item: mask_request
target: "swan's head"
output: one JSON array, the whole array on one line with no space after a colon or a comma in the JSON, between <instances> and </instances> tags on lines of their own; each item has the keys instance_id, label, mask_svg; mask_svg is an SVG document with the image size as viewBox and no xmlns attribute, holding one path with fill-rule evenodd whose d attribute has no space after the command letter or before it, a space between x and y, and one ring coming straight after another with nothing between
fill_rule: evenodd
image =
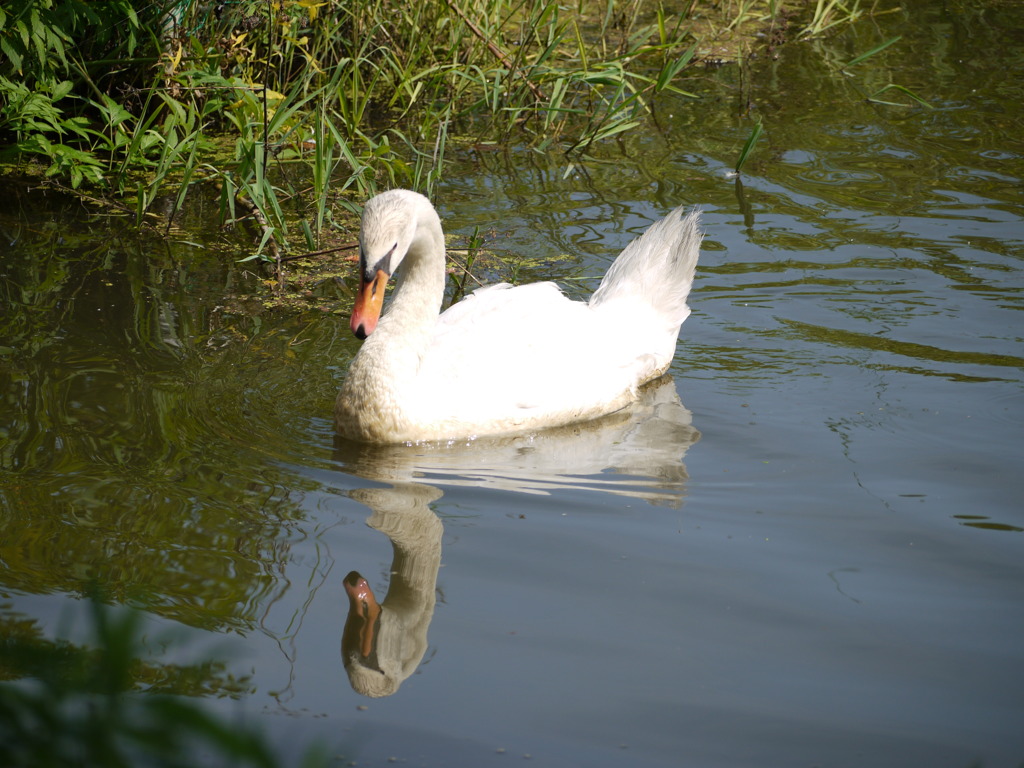
<instances>
[{"instance_id":1,"label":"swan's head","mask_svg":"<svg viewBox=\"0 0 1024 768\"><path fill-rule=\"evenodd\" d=\"M436 214L428 199L417 193L406 190L396 189L379 194L366 203L362 215L360 237L360 283L351 320L351 329L358 338L364 339L375 329L381 313L386 286L390 276L397 271L401 263L410 252L418 249L420 215L427 210L436 218Z\"/></svg>"}]
</instances>

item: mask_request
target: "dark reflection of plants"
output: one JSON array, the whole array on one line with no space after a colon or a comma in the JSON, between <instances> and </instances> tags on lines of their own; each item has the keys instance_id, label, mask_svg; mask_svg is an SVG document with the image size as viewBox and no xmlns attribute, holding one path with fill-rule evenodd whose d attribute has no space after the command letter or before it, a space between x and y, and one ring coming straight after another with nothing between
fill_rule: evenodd
<instances>
[{"instance_id":1,"label":"dark reflection of plants","mask_svg":"<svg viewBox=\"0 0 1024 768\"><path fill-rule=\"evenodd\" d=\"M36 624L10 616L0 617L0 732L0 765L11 768L156 766L160 768L195 767L198 753L204 755L203 765L259 766L271 768L278 762L261 733L234 720L226 722L181 696L214 695L236 697L251 691L249 682L226 673L222 664L208 661L192 665L159 664L141 660L139 615L134 612L113 612L96 599L90 603L94 648L43 639ZM311 754L305 765L314 764Z\"/></svg>"},{"instance_id":2,"label":"dark reflection of plants","mask_svg":"<svg viewBox=\"0 0 1024 768\"><path fill-rule=\"evenodd\" d=\"M96 648L81 646L62 640L50 640L44 637L37 620L14 613L0 613L0 633L3 652L0 656L0 680L11 682L30 677L53 691L63 687L68 692L121 693L133 690L167 694L239 698L253 691L249 678L237 679L226 671L224 663L210 660L185 665L156 663L141 660L139 615L130 611L116 613L97 600L90 600L90 617Z\"/></svg>"},{"instance_id":3,"label":"dark reflection of plants","mask_svg":"<svg viewBox=\"0 0 1024 768\"><path fill-rule=\"evenodd\" d=\"M118 601L144 594L152 610L194 626L253 627L261 597L278 587L278 567L288 558L290 531L302 521L298 494L310 484L270 459L264 449L278 444L268 437L283 430L270 394L285 384L273 376L292 377L317 344L287 350L288 338L258 330L261 319L226 311L223 300L239 278L219 260L196 249L161 247L150 250L146 243L32 223L0 215L0 225L17 235L19 250L0 269L0 468L0 585L28 592L76 592L85 580L96 579ZM265 363L273 361L273 374L265 374ZM54 222L67 222L57 210Z\"/></svg>"}]
</instances>

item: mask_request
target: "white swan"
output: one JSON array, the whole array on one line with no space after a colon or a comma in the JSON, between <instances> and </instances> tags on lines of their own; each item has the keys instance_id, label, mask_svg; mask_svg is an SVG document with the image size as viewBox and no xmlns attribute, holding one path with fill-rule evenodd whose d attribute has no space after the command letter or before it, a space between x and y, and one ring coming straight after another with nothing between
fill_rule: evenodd
<instances>
[{"instance_id":1,"label":"white swan","mask_svg":"<svg viewBox=\"0 0 1024 768\"><path fill-rule=\"evenodd\" d=\"M651 227L619 255L588 303L567 299L554 283L543 282L514 287L504 284L481 288L440 315L445 283L445 248L440 219L427 197L407 190L391 190L369 200L364 208L360 237L360 286L351 321L352 331L365 341L352 363L335 405L335 423L340 434L350 439L379 444L459 439L536 430L595 418L618 410L637 398L639 386L665 373L673 358L680 326L689 313L686 301L692 283L702 237L697 209L684 216L681 207ZM397 272L397 285L388 310L380 317L386 283Z\"/></svg>"}]
</instances>

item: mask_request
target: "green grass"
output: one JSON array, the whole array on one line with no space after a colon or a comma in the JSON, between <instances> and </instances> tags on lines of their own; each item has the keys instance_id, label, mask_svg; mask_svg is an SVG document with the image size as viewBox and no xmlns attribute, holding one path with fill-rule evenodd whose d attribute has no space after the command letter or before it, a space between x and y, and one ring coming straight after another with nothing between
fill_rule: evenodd
<instances>
[{"instance_id":1,"label":"green grass","mask_svg":"<svg viewBox=\"0 0 1024 768\"><path fill-rule=\"evenodd\" d=\"M347 3L251 0L222 5L219 17L208 3L183 1L162 6L122 1L104 6L102 12L75 0L63 6L54 0L15 0L8 12L0 11L0 48L9 53L9 65L0 68L0 135L9 138L8 156L43 160L47 177L76 189L89 186L125 200L139 225L169 226L196 184L213 183L220 189L224 221L254 220L259 237L252 256L274 258L297 247L314 249L333 224L332 212L340 194L362 199L384 186L411 185L428 193L441 176L451 130L477 141L522 142L573 154L635 128L656 93L682 92L677 79L694 57L694 45L683 17L671 18L661 9L642 25L636 5L627 25L613 22L610 5L603 17L590 14L584 4L570 11L552 0L449 0L443 3L386 4L377 0ZM207 137L218 133L234 137L231 157L218 156ZM137 64L108 72L110 62L129 54ZM159 223L153 217L158 201L172 200Z\"/></svg>"},{"instance_id":2,"label":"green grass","mask_svg":"<svg viewBox=\"0 0 1024 768\"><path fill-rule=\"evenodd\" d=\"M752 151L757 141L760 137L763 131L763 122L759 119L755 124L747 140L741 150L734 168L734 170L738 175Z\"/></svg>"},{"instance_id":3,"label":"green grass","mask_svg":"<svg viewBox=\"0 0 1024 768\"><path fill-rule=\"evenodd\" d=\"M713 16L718 31L764 28L784 12L778 0L689 0L681 11L634 2L527 0L452 0L424 3L241 0L219 5L191 0L91 3L80 0L9 0L0 10L0 143L0 158L37 163L51 183L90 191L90 196L131 211L137 224L168 231L195 188L213 184L219 192L222 221L251 225L255 234L250 258L279 261L283 254L320 249L338 226L335 215L382 188L403 185L430 194L444 172L446 153L453 140L512 144L565 154L567 169L585 160L594 146L640 128L657 97L692 97L684 83L691 65L700 60L701 34L713 34L695 22ZM859 0L804 0L809 13L799 36L816 36L865 15ZM738 171L757 138L754 134L737 165Z\"/></svg>"}]
</instances>

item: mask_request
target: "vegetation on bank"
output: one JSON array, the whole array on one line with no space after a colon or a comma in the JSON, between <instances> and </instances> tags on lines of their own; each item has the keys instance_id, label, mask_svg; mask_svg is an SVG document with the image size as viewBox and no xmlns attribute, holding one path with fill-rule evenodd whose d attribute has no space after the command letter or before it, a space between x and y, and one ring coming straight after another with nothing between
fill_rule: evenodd
<instances>
[{"instance_id":1,"label":"vegetation on bank","mask_svg":"<svg viewBox=\"0 0 1024 768\"><path fill-rule=\"evenodd\" d=\"M264 733L253 723L219 717L181 694L236 697L247 684L230 676L219 662L180 665L147 661L140 615L136 610L110 608L93 594L88 605L91 634L88 646L44 638L33 623L0 614L0 749L0 764L7 768L190 768L197 766L231 766L235 768L273 768L285 764L275 753ZM341 754L329 759L327 753L311 747L290 763L307 768L347 763ZM166 647L171 638L160 637L155 644Z\"/></svg>"},{"instance_id":2,"label":"vegetation on bank","mask_svg":"<svg viewBox=\"0 0 1024 768\"><path fill-rule=\"evenodd\" d=\"M762 45L819 34L868 12L858 0L804 0L785 6L778 0L681 0L673 4L579 0L567 7L552 0L447 0L435 3L407 3L390 0L237 0L233 2L106 0L12 0L0 7L0 160L123 209L141 225L170 228L189 195L201 185L216 190L223 222L249 221L257 226L256 254L281 259L284 252L320 249L337 212L384 186L407 185L429 193L442 172L449 142L517 143L579 159L594 144L637 127L655 96L668 92L686 96L685 77L695 64L720 59L737 40L760 40Z\"/></svg>"}]
</instances>

